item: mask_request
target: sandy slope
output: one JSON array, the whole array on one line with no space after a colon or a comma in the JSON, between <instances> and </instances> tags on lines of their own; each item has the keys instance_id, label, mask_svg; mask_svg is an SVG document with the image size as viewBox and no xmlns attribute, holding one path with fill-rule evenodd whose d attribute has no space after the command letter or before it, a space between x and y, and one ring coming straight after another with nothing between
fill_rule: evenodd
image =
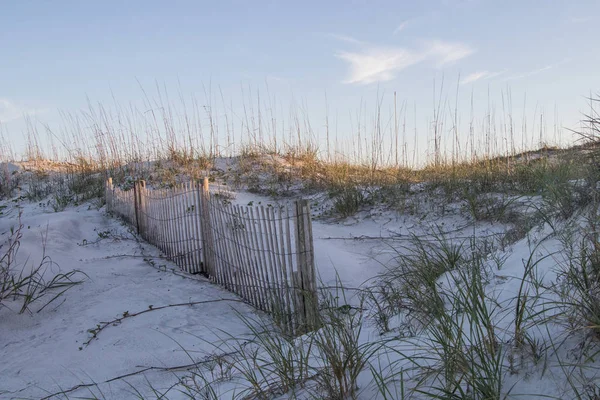
<instances>
[{"instance_id":1,"label":"sandy slope","mask_svg":"<svg viewBox=\"0 0 600 400\"><path fill-rule=\"evenodd\" d=\"M245 333L245 327L239 323L234 310L246 314L255 312L249 307L239 302L223 301L205 305L176 307L153 311L124 321L118 326L110 326L98 335L98 339L85 346L84 342L90 338L88 331L102 321L110 321L126 312L131 313L163 305L218 299L236 299L233 295L199 278L185 278L167 271L172 266L166 262L167 272L160 271L136 256L159 254L149 246L138 244L119 222L109 219L101 212L85 206L59 213L45 213L37 206L25 206L22 221L25 227L20 256L22 263L29 256L29 264L39 260L43 233L47 235L46 252L55 263L48 274L78 269L88 275L84 283L69 290L62 300L37 313L18 315L16 303L0 310L0 398L37 398L83 383L100 382L150 366L175 366L190 363L189 356L180 349L185 347L196 360L204 356L203 350L212 349L208 343L216 342L220 329L236 336ZM127 398L132 396L129 387L121 381L99 387L107 398ZM149 373L155 387L166 388L174 379L170 373ZM16 223L16 212L9 218L0 219L0 231L5 238L10 225ZM85 246L80 245L85 240L92 242L99 239L98 232L112 231L110 238ZM143 383L142 376L128 379L133 383ZM99 390L93 390L100 397Z\"/></svg>"},{"instance_id":2,"label":"sandy slope","mask_svg":"<svg viewBox=\"0 0 600 400\"><path fill-rule=\"evenodd\" d=\"M0 308L0 398L39 398L84 383L101 383L98 388L77 390L72 396L90 396L90 391L99 398L116 399L136 398L130 386L123 381L101 384L107 380L152 366L159 367L183 365L204 358L226 334L238 337L249 332L233 310L249 316L257 314L251 307L232 300L202 305L166 308L124 320L122 324L109 327L87 346L83 344L92 336L87 330L95 328L98 323L157 306L215 299L237 299L233 295L201 278L174 274L173 265L157 257L158 251L150 245L138 243L123 225L88 205L53 214L41 205L23 203L24 235L20 252L20 263L35 264L41 258L43 237L47 237L46 252L55 263L49 273L78 269L88 275L84 283L69 290L62 300L37 313L19 315L17 304L8 303L8 308ZM442 227L454 237L492 237L508 228L503 224L478 223L474 225L458 209L445 215L412 216L381 210L371 210L344 221L315 220L313 226L317 268L323 286L334 286L338 277L345 286L356 288L373 278L391 264L390 259L402 252L410 233L430 238L433 230ZM498 253L505 261L500 270L491 264L492 275L485 289L497 314L497 334L508 346L510 342L515 300L526 261L536 243L552 231L546 226ZM507 376L506 384L514 394L560 396L568 386L555 354L550 351L548 361L536 366L527 361L516 374ZM556 278L554 274L561 251L559 240L555 238L546 241L535 250L535 258L543 258L535 272L542 281L549 283ZM142 392L148 388L146 379L159 389L165 390L178 381L171 372L149 371L126 380ZM16 224L18 211L12 203L0 221L0 239L6 238L11 225ZM562 330L548 323L532 333L539 338L559 337ZM240 204L252 202L266 204L273 200L247 193L239 193L234 201ZM382 338L370 321L360 341L366 342ZM369 379L366 373L361 382L365 389L363 398L372 399L373 391L368 391ZM409 353L415 350L409 341L398 339L397 344ZM564 356L577 346L577 340L565 345L560 355ZM388 356L385 362L405 362L396 355ZM425 343L430 339L424 335L410 340ZM169 399L179 398L176 392L169 392ZM110 232L107 238L99 240L102 232ZM143 259L154 258L154 266ZM235 380L224 385L236 386Z\"/></svg>"}]
</instances>

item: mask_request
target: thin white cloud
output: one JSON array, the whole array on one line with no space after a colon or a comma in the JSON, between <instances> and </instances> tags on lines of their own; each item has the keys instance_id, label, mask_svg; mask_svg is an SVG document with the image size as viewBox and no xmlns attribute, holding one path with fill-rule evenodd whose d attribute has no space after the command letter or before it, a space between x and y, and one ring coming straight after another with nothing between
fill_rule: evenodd
<instances>
[{"instance_id":1,"label":"thin white cloud","mask_svg":"<svg viewBox=\"0 0 600 400\"><path fill-rule=\"evenodd\" d=\"M595 19L595 17L591 16L575 16L568 18L567 21L569 23L575 24L579 24L589 22Z\"/></svg>"},{"instance_id":2,"label":"thin white cloud","mask_svg":"<svg viewBox=\"0 0 600 400\"><path fill-rule=\"evenodd\" d=\"M418 63L424 60L425 55L400 48L375 48L359 52L340 52L337 56L350 64L350 71L349 76L343 83L351 83L366 84L387 81L394 79L396 73L410 66Z\"/></svg>"},{"instance_id":3,"label":"thin white cloud","mask_svg":"<svg viewBox=\"0 0 600 400\"><path fill-rule=\"evenodd\" d=\"M474 82L486 77L488 75L488 71L479 71L470 74L465 77L460 83L462 84L466 84Z\"/></svg>"},{"instance_id":4,"label":"thin white cloud","mask_svg":"<svg viewBox=\"0 0 600 400\"><path fill-rule=\"evenodd\" d=\"M20 106L9 100L5 98L0 98L0 123L6 123L10 121L16 120L26 115L33 115L48 111L45 109L32 109Z\"/></svg>"},{"instance_id":5,"label":"thin white cloud","mask_svg":"<svg viewBox=\"0 0 600 400\"><path fill-rule=\"evenodd\" d=\"M511 76L504 79L504 81L507 81L520 79L536 75L545 71L552 69L555 66L551 65L547 65L547 66L525 73Z\"/></svg>"},{"instance_id":6,"label":"thin white cloud","mask_svg":"<svg viewBox=\"0 0 600 400\"><path fill-rule=\"evenodd\" d=\"M498 76L503 74L507 72L507 70L505 69L503 70L494 72L490 72L486 77L486 79L490 79Z\"/></svg>"},{"instance_id":7,"label":"thin white cloud","mask_svg":"<svg viewBox=\"0 0 600 400\"><path fill-rule=\"evenodd\" d=\"M354 38L350 36L340 34L330 33L326 35L334 39L352 44L359 45L366 45L367 43L363 41Z\"/></svg>"},{"instance_id":8,"label":"thin white cloud","mask_svg":"<svg viewBox=\"0 0 600 400\"><path fill-rule=\"evenodd\" d=\"M553 64L547 65L541 68L536 69L528 72L512 76L506 78L502 81L508 81L513 80L520 79L536 75L554 68L559 66L570 61L569 59L565 59L555 64Z\"/></svg>"},{"instance_id":9,"label":"thin white cloud","mask_svg":"<svg viewBox=\"0 0 600 400\"><path fill-rule=\"evenodd\" d=\"M419 49L411 49L399 47L368 46L358 51L337 53L336 56L349 64L349 71L348 78L343 82L350 84L367 84L393 80L399 72L411 66L426 61L432 61L439 67L453 63L472 54L475 50L464 44L439 41L425 42Z\"/></svg>"},{"instance_id":10,"label":"thin white cloud","mask_svg":"<svg viewBox=\"0 0 600 400\"><path fill-rule=\"evenodd\" d=\"M428 48L427 53L437 60L438 67L442 67L456 62L474 53L474 49L467 45L460 43L446 42L438 40L427 43Z\"/></svg>"},{"instance_id":11,"label":"thin white cloud","mask_svg":"<svg viewBox=\"0 0 600 400\"><path fill-rule=\"evenodd\" d=\"M6 122L20 118L23 114L25 112L7 99L0 98L0 123L6 123Z\"/></svg>"},{"instance_id":12,"label":"thin white cloud","mask_svg":"<svg viewBox=\"0 0 600 400\"><path fill-rule=\"evenodd\" d=\"M414 28L415 25L422 25L426 23L429 24L433 23L437 18L437 12L429 12L429 13L422 15L417 16L406 19L400 22L393 31L391 35L396 35L408 28Z\"/></svg>"},{"instance_id":13,"label":"thin white cloud","mask_svg":"<svg viewBox=\"0 0 600 400\"><path fill-rule=\"evenodd\" d=\"M407 20L400 23L393 32L393 35L396 35L402 31L409 25L410 21L411 20Z\"/></svg>"},{"instance_id":14,"label":"thin white cloud","mask_svg":"<svg viewBox=\"0 0 600 400\"><path fill-rule=\"evenodd\" d=\"M462 79L460 83L462 84L466 84L475 82L482 79L490 79L500 75L506 72L505 70L501 71L492 72L488 71L479 71L472 73L468 75L463 79Z\"/></svg>"}]
</instances>

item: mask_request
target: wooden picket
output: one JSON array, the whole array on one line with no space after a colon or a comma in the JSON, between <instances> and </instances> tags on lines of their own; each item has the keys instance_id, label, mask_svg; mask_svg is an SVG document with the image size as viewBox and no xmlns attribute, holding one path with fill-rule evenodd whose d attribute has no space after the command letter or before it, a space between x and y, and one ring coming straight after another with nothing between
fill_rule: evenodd
<instances>
[{"instance_id":1,"label":"wooden picket","mask_svg":"<svg viewBox=\"0 0 600 400\"><path fill-rule=\"evenodd\" d=\"M285 333L297 336L318 327L318 305L310 208L306 200L297 201L292 207L248 206L232 205L211 194L207 177L200 183L185 183L166 189L149 189L144 181L136 181L132 188L118 188L109 177L106 183L106 198L108 211L122 218L133 227L142 238L158 247L164 255L188 273L201 273L216 283L235 293L257 308L270 314Z\"/></svg>"}]
</instances>

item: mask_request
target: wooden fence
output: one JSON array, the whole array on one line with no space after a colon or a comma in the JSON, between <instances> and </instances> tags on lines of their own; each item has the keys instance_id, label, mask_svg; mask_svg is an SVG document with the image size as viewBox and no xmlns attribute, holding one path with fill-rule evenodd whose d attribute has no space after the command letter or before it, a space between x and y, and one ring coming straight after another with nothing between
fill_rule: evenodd
<instances>
[{"instance_id":1,"label":"wooden fence","mask_svg":"<svg viewBox=\"0 0 600 400\"><path fill-rule=\"evenodd\" d=\"M201 183L187 183L168 189L148 189L143 181L136 182L130 190L115 187L109 177L106 183L106 198L108 211L119 216L135 228L140 236L157 247L171 260L187 272L204 274L212 281L235 293L257 308L270 314L286 334L297 335L312 330L318 325L318 305L310 208L307 200L296 201L293 206L243 206L231 204L217 193L211 195L207 178Z\"/></svg>"}]
</instances>

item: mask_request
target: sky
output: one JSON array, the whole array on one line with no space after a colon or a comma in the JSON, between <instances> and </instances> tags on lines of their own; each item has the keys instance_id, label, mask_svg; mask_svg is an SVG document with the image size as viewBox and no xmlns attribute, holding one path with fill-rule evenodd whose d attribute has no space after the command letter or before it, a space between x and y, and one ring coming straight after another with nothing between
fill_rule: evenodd
<instances>
[{"instance_id":1,"label":"sky","mask_svg":"<svg viewBox=\"0 0 600 400\"><path fill-rule=\"evenodd\" d=\"M586 96L600 92L600 54L597 49L600 2L596 0L524 0L322 1L130 1L0 0L0 125L17 147L22 143L27 119L53 126L61 124L60 112L79 112L91 102L110 103L114 97L121 103L136 102L143 97L141 88L153 88L155 84L201 98L207 86L224 93L229 102L239 104L249 89L267 91L284 108L295 102L302 104L318 129L323 129L325 112L335 121L341 138L350 127L348 119L364 104L375 104L380 97L389 105L395 91L399 101L411 104L417 116L413 124L426 127L432 117L434 90L447 90L443 97L461 112L461 121L469 120L472 96L476 114L483 118L490 103L497 109L509 90L515 107L533 119L542 111L565 127L575 127L587 105Z\"/></svg>"}]
</instances>

